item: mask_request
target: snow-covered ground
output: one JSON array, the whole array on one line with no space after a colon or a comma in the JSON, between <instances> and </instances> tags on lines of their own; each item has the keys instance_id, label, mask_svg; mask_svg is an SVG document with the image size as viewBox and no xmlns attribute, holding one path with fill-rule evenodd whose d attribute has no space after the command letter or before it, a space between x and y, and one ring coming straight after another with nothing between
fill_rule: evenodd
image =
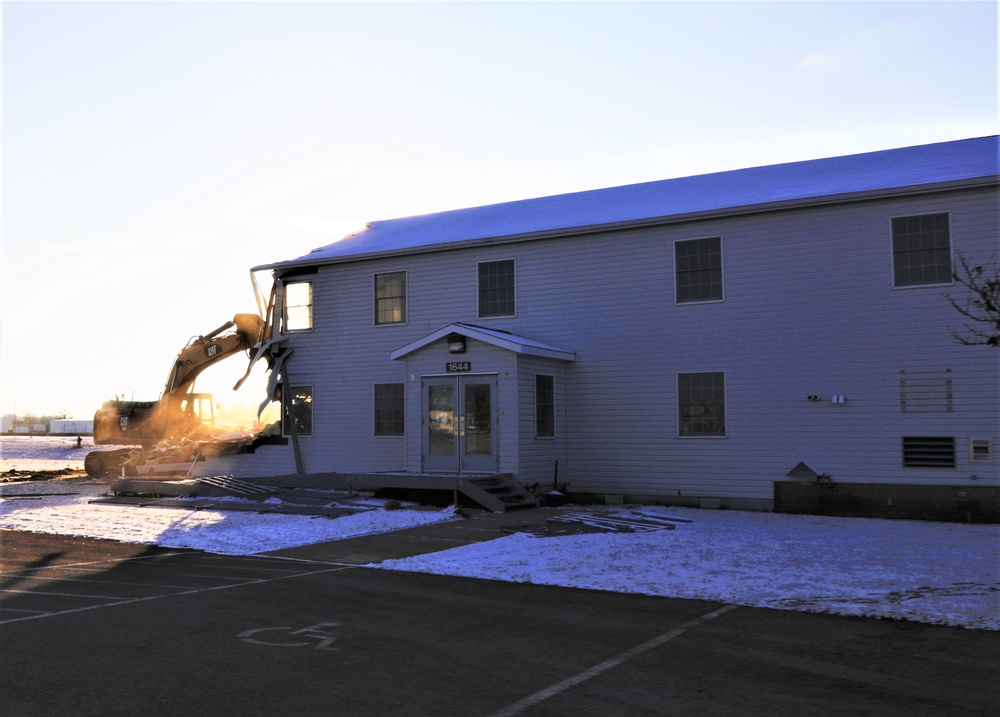
<instances>
[{"instance_id":1,"label":"snow-covered ground","mask_svg":"<svg viewBox=\"0 0 1000 717\"><path fill-rule=\"evenodd\" d=\"M382 568L715 601L750 606L898 619L994 630L1000 629L1000 526L972 526L955 524L647 507L622 510L615 515L650 518L670 516L690 520L673 530L639 533L594 534L539 539L522 534L424 556L382 562Z\"/></svg>"},{"instance_id":2,"label":"snow-covered ground","mask_svg":"<svg viewBox=\"0 0 1000 717\"><path fill-rule=\"evenodd\" d=\"M77 449L75 436L26 436L0 436L0 474L14 469L23 472L65 469L82 470L86 454L94 448L92 437L86 436L82 437L82 447Z\"/></svg>"},{"instance_id":3,"label":"snow-covered ground","mask_svg":"<svg viewBox=\"0 0 1000 717\"><path fill-rule=\"evenodd\" d=\"M750 606L898 619L1000 631L1000 526L783 515L778 514L649 507L598 510L582 506L573 513L615 516L653 527L671 525L675 528L629 533L599 533L545 537L521 534L420 556L380 563L377 568L705 600ZM87 503L107 488L84 480L0 484L0 528L93 537L230 554L250 554L461 518L450 510L385 510L372 502L357 513L333 519L214 510L185 510ZM564 511L545 511L551 518Z\"/></svg>"}]
</instances>

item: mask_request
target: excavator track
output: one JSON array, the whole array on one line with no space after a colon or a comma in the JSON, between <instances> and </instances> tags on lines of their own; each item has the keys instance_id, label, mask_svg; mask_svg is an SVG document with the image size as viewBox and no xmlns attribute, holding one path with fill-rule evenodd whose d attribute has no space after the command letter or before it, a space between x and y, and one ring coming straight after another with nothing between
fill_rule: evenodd
<instances>
[{"instance_id":1,"label":"excavator track","mask_svg":"<svg viewBox=\"0 0 1000 717\"><path fill-rule=\"evenodd\" d=\"M88 476L95 478L104 478L120 476L125 463L134 448L123 448L121 449L93 451L87 454L84 461L84 468Z\"/></svg>"}]
</instances>

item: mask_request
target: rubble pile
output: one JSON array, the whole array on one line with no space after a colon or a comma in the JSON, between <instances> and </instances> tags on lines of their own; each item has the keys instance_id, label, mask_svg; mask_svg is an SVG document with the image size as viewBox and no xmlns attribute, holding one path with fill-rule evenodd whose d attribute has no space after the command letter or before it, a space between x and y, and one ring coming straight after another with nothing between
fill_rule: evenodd
<instances>
[{"instance_id":1,"label":"rubble pile","mask_svg":"<svg viewBox=\"0 0 1000 717\"><path fill-rule=\"evenodd\" d=\"M216 456L246 452L258 438L274 435L281 429L276 423L267 426L250 429L243 428L222 433L201 427L179 439L164 439L152 447L131 449L123 465L125 475L159 475L186 474L195 462Z\"/></svg>"}]
</instances>

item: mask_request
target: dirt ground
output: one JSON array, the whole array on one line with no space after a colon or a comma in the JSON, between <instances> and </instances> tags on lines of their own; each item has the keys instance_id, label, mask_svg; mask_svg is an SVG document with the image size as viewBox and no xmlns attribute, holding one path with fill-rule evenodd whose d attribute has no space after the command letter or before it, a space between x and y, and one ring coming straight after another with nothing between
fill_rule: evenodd
<instances>
[{"instance_id":1,"label":"dirt ground","mask_svg":"<svg viewBox=\"0 0 1000 717\"><path fill-rule=\"evenodd\" d=\"M0 484L17 482L36 481L68 480L86 477L86 472L82 470L71 469L50 470L25 470L11 469L0 473Z\"/></svg>"}]
</instances>

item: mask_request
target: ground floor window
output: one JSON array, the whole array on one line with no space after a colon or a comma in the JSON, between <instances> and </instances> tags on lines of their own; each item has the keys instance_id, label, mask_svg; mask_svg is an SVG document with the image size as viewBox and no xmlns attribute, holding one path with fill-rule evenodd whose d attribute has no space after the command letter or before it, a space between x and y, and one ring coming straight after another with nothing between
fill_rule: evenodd
<instances>
[{"instance_id":1,"label":"ground floor window","mask_svg":"<svg viewBox=\"0 0 1000 717\"><path fill-rule=\"evenodd\" d=\"M555 431L554 410L555 406L554 393L554 377L550 375L537 374L535 380L535 401L536 437L555 437Z\"/></svg>"},{"instance_id":2,"label":"ground floor window","mask_svg":"<svg viewBox=\"0 0 1000 717\"><path fill-rule=\"evenodd\" d=\"M404 383L391 383L389 384L375 384L374 391L374 435L379 436L404 436Z\"/></svg>"},{"instance_id":3,"label":"ground floor window","mask_svg":"<svg viewBox=\"0 0 1000 717\"><path fill-rule=\"evenodd\" d=\"M726 435L725 407L725 374L721 372L708 372L704 373L678 373L678 412L680 436L710 436L717 437Z\"/></svg>"},{"instance_id":4,"label":"ground floor window","mask_svg":"<svg viewBox=\"0 0 1000 717\"><path fill-rule=\"evenodd\" d=\"M284 395L286 415L284 424L285 426L284 435L290 436L292 431L288 418L290 417L294 420L295 429L298 436L311 436L313 431L313 391L311 386L293 386L285 388Z\"/></svg>"}]
</instances>

